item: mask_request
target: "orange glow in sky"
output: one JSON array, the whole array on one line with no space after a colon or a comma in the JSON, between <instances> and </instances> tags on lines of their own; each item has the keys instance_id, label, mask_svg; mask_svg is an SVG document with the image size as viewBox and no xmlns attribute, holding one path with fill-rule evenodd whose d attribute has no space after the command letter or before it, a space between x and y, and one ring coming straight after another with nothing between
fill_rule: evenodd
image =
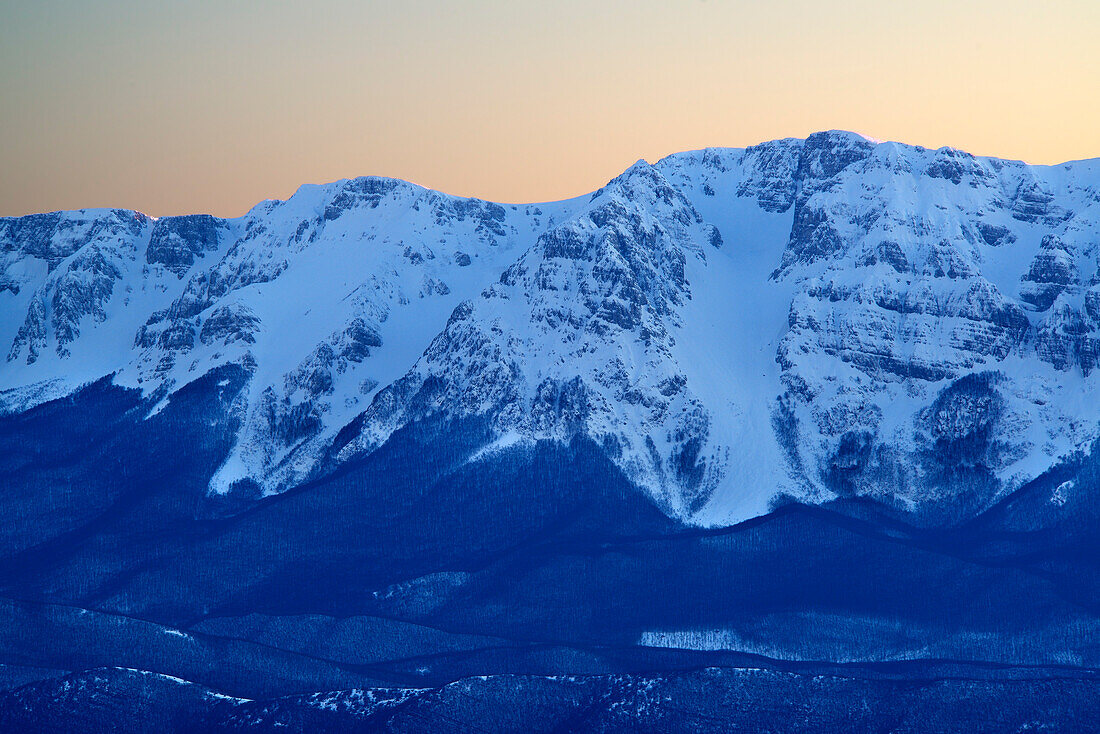
<instances>
[{"instance_id":1,"label":"orange glow in sky","mask_svg":"<svg viewBox=\"0 0 1100 734\"><path fill-rule=\"evenodd\" d=\"M395 176L453 193L504 201L536 201L569 197L593 190L637 160L705 146L738 146L835 127L930 147L950 145L976 153L1046 163L1100 156L1100 6L1097 0L849 2L681 0L440 1L192 2L156 3L116 0L93 3L0 1L0 215L68 208L117 205L157 215L196 212L238 215L263 198L286 198L301 184L367 174Z\"/></svg>"}]
</instances>

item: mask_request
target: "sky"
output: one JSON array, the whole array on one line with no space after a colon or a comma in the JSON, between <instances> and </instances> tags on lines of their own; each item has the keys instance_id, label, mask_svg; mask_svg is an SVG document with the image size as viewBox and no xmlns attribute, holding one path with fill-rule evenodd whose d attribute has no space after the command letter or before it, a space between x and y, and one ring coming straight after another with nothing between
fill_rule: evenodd
<instances>
[{"instance_id":1,"label":"sky","mask_svg":"<svg viewBox=\"0 0 1100 734\"><path fill-rule=\"evenodd\" d=\"M454 194L511 202L556 200L592 191L636 161L709 146L740 146L827 129L848 129L881 139L1047 163L1100 156L1100 6L1097 0L736 1L732 0L464 0L314 0L308 3L250 0L0 0L0 215L100 206L133 208L156 216L200 212L236 217L265 198L287 198L299 185L367 174L399 177Z\"/></svg>"}]
</instances>

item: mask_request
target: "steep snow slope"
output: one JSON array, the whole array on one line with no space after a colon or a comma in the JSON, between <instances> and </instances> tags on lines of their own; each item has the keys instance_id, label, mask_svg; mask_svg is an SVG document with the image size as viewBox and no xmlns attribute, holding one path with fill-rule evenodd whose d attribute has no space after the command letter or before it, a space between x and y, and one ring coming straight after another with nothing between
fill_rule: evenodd
<instances>
[{"instance_id":1,"label":"steep snow slope","mask_svg":"<svg viewBox=\"0 0 1100 734\"><path fill-rule=\"evenodd\" d=\"M165 396L218 364L237 361L252 373L237 447L211 483L211 491L278 492L377 446L411 420L478 416L494 433L482 456L545 438L590 437L670 514L703 525L723 524L759 514L782 494L815 501L864 494L934 518L965 518L1097 436L1096 363L1100 348L1100 161L1044 167L870 140L834 131L737 150L715 149L673 155L652 166L641 162L591 196L555 204L508 206L450 197L397 181L369 178L303 188L287 202L264 202L236 221L194 216L153 220L133 212L87 211L0 220L0 332L10 356L0 368L0 398L13 411L114 371L116 381Z\"/></svg>"},{"instance_id":2,"label":"steep snow slope","mask_svg":"<svg viewBox=\"0 0 1100 734\"><path fill-rule=\"evenodd\" d=\"M778 492L803 495L806 487L793 472L772 424L775 397L783 391L775 355L787 327L787 312L794 289L793 284L769 279L785 243L792 221L790 212L772 211L760 206L755 197L733 195L753 180L742 160L751 165L752 155L736 151L710 151L664 158L657 166L693 203L704 219L720 230L724 244L704 261L689 262L688 275L693 294L674 348L677 363L682 366L688 384L710 411L712 439L724 445L723 481L693 520L705 524L722 524L733 519L765 513Z\"/></svg>"}]
</instances>

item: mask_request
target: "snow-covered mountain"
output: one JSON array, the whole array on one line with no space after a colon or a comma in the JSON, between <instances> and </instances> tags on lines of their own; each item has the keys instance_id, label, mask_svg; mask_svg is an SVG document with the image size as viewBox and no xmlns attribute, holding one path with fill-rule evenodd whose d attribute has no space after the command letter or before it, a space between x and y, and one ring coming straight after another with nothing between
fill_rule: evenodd
<instances>
[{"instance_id":1,"label":"snow-covered mountain","mask_svg":"<svg viewBox=\"0 0 1100 734\"><path fill-rule=\"evenodd\" d=\"M395 431L419 421L478 418L491 436L471 458L479 459L545 439L589 438L669 515L696 525L721 525L761 514L786 495L810 502L860 494L935 518L959 519L984 508L1098 436L1095 366L1100 349L1100 160L1043 167L827 132L743 149L709 149L636 164L592 195L550 204L508 205L456 198L390 179L365 178L303 188L285 202L263 202L239 220L199 216L156 218L121 210L83 210L0 220L0 340L8 357L0 366L4 412L19 412L104 375L157 399L154 415L177 390L222 364L242 365L250 380L233 408L240 420L233 449L209 482L209 493L255 496L282 492L382 447Z\"/></svg>"}]
</instances>

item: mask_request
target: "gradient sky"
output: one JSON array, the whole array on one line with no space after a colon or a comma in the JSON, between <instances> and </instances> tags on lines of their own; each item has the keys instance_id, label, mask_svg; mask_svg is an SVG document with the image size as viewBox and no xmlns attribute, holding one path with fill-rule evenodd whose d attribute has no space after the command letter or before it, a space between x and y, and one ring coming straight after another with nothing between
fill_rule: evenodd
<instances>
[{"instance_id":1,"label":"gradient sky","mask_svg":"<svg viewBox=\"0 0 1100 734\"><path fill-rule=\"evenodd\" d=\"M635 161L706 146L738 146L830 128L852 129L874 137L1044 163L1100 156L1100 3L1095 0L883 0L742 2L729 0L387 1L318 0L308 3L249 0L174 2L162 0L0 0L0 215L95 206L133 207L154 215L200 212L237 216L263 198L286 198L301 184L371 173L399 177L448 192L503 201L544 201L590 192Z\"/></svg>"}]
</instances>

